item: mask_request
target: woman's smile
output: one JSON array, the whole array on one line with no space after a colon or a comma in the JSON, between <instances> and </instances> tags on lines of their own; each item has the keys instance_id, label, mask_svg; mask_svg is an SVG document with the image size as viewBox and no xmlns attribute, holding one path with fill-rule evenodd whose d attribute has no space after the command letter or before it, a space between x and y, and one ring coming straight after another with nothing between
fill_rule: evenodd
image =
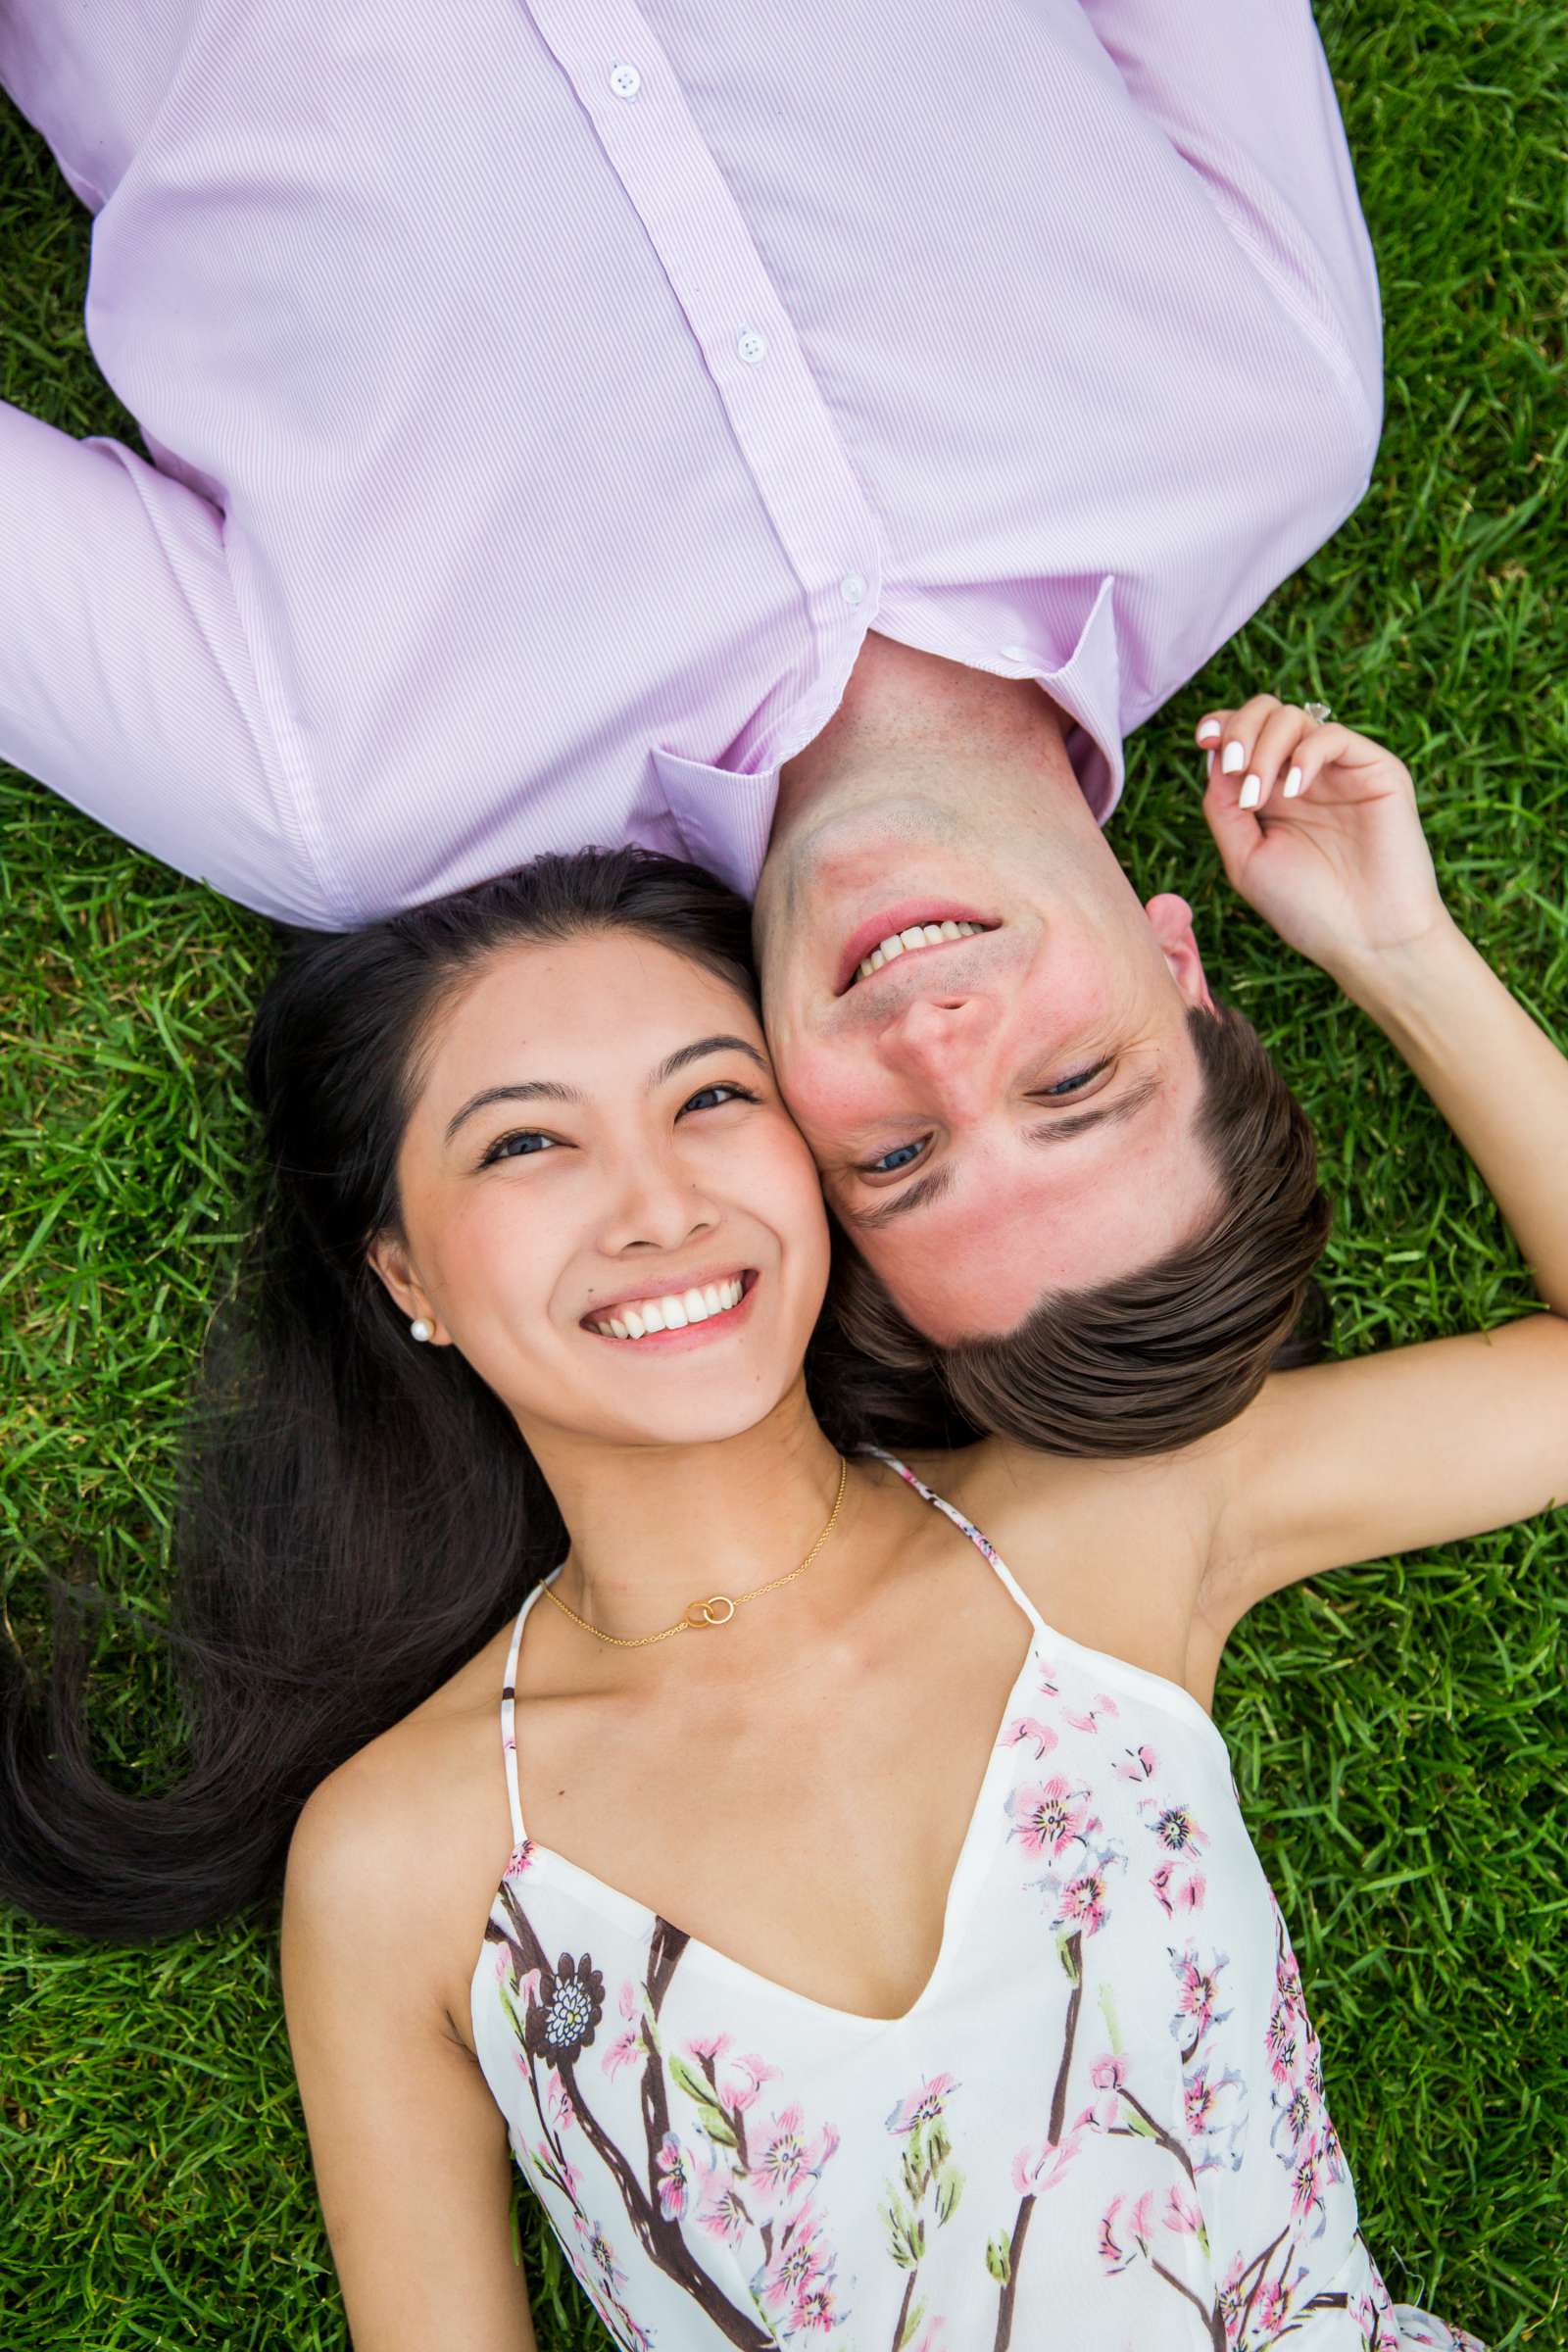
<instances>
[{"instance_id":1,"label":"woman's smile","mask_svg":"<svg viewBox=\"0 0 1568 2352\"><path fill-rule=\"evenodd\" d=\"M675 1291L617 1301L614 1306L582 1319L584 1329L614 1342L637 1342L644 1350L653 1343L661 1353L718 1338L736 1329L746 1316L759 1279L756 1269L749 1269Z\"/></svg>"}]
</instances>

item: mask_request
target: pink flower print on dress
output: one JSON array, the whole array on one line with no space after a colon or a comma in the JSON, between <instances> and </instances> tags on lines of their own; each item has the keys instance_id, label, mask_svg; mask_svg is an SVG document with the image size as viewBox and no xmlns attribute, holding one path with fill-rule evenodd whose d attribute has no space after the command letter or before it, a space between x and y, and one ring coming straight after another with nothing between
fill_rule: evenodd
<instances>
[{"instance_id":1,"label":"pink flower print on dress","mask_svg":"<svg viewBox=\"0 0 1568 2352\"><path fill-rule=\"evenodd\" d=\"M779 2077L781 2071L756 2054L748 2054L733 2061L732 2077L721 2089L722 2102L731 2110L744 2113L754 2105L764 2083Z\"/></svg>"},{"instance_id":2,"label":"pink flower print on dress","mask_svg":"<svg viewBox=\"0 0 1568 2352\"><path fill-rule=\"evenodd\" d=\"M1105 2053L1093 2060L1090 2072L1092 2084L1102 2095L1087 2112L1095 2128L1103 2132L1114 2130L1120 2119L1120 2090L1127 2078L1128 2061L1123 2054Z\"/></svg>"},{"instance_id":3,"label":"pink flower print on dress","mask_svg":"<svg viewBox=\"0 0 1568 2352\"><path fill-rule=\"evenodd\" d=\"M657 2164L660 2177L657 2185L663 2218L669 2220L683 2217L694 2194L694 2174L692 2164L673 2132L666 2132L657 2156Z\"/></svg>"},{"instance_id":4,"label":"pink flower print on dress","mask_svg":"<svg viewBox=\"0 0 1568 2352\"><path fill-rule=\"evenodd\" d=\"M1117 1777L1132 1783L1146 1783L1153 1778L1157 1768L1157 1757L1155 1752L1145 1744L1124 1751L1122 1760L1118 1760L1111 1768Z\"/></svg>"},{"instance_id":5,"label":"pink flower print on dress","mask_svg":"<svg viewBox=\"0 0 1568 2352\"><path fill-rule=\"evenodd\" d=\"M886 2118L885 2128L893 2133L907 2133L917 2126L934 2120L944 2114L947 2096L958 2086L956 2078L946 2073L924 2081L919 2090L906 2096Z\"/></svg>"},{"instance_id":6,"label":"pink flower print on dress","mask_svg":"<svg viewBox=\"0 0 1568 2352\"><path fill-rule=\"evenodd\" d=\"M520 1877L532 1866L536 1859L535 1841L525 1837L509 1857L503 1876L505 1881L512 1881Z\"/></svg>"},{"instance_id":7,"label":"pink flower print on dress","mask_svg":"<svg viewBox=\"0 0 1568 2352\"><path fill-rule=\"evenodd\" d=\"M1115 1717L1120 1714L1117 1702L1109 1693L1102 1692L1096 1694L1089 1708L1081 1713L1064 1706L1062 1711L1064 1722L1081 1733L1098 1734L1101 1717Z\"/></svg>"},{"instance_id":8,"label":"pink flower print on dress","mask_svg":"<svg viewBox=\"0 0 1568 2352\"><path fill-rule=\"evenodd\" d=\"M1206 2248L1207 2240L1203 2214L1196 2199L1173 2183L1168 2189L1165 2207L1161 2217L1165 2229L1177 2234L1190 2234L1200 2237Z\"/></svg>"},{"instance_id":9,"label":"pink flower print on dress","mask_svg":"<svg viewBox=\"0 0 1568 2352\"><path fill-rule=\"evenodd\" d=\"M1147 2191L1131 2206L1124 2223L1117 2220L1126 2198L1120 2195L1113 2198L1101 2223L1098 2242L1100 2255L1108 2275L1113 2276L1125 2271L1136 2258L1149 2253L1152 2232L1152 2191Z\"/></svg>"},{"instance_id":10,"label":"pink flower print on dress","mask_svg":"<svg viewBox=\"0 0 1568 2352\"><path fill-rule=\"evenodd\" d=\"M617 2295L625 2283L626 2275L614 2261L612 2250L601 2227L578 2211L573 2214L574 2226L587 2253L606 2287Z\"/></svg>"},{"instance_id":11,"label":"pink flower print on dress","mask_svg":"<svg viewBox=\"0 0 1568 2352\"><path fill-rule=\"evenodd\" d=\"M1014 2190L1021 2196L1037 2196L1045 2193L1058 2182L1079 2151L1079 2141L1075 2133L1069 2133L1059 2144L1047 2140L1037 2148L1024 2147L1015 2154L1011 2167L1011 2178Z\"/></svg>"},{"instance_id":12,"label":"pink flower print on dress","mask_svg":"<svg viewBox=\"0 0 1568 2352\"><path fill-rule=\"evenodd\" d=\"M1170 2025L1173 2035L1181 2042L1184 2065L1195 2054L1201 2040L1213 2025L1225 2022L1232 2012L1218 2009L1220 1972L1229 1965L1229 1955L1215 1953L1205 1965L1200 1961L1197 1945L1190 1943L1179 1953L1171 1948L1169 1955L1178 1985L1177 2005Z\"/></svg>"},{"instance_id":13,"label":"pink flower print on dress","mask_svg":"<svg viewBox=\"0 0 1568 2352\"><path fill-rule=\"evenodd\" d=\"M1326 2223L1327 2209L1321 2193L1322 2163L1319 2145L1315 2138L1309 2138L1298 2152L1292 2175L1292 2218L1299 2223L1315 2213L1318 2218L1312 2235L1320 2235Z\"/></svg>"},{"instance_id":14,"label":"pink flower print on dress","mask_svg":"<svg viewBox=\"0 0 1568 2352\"><path fill-rule=\"evenodd\" d=\"M1232 2170L1241 2169L1247 2115L1244 2078L1234 2067L1217 2073L1211 2060L1184 2071L1183 2100L1185 2132L1196 2175L1218 2169L1227 2159Z\"/></svg>"},{"instance_id":15,"label":"pink flower print on dress","mask_svg":"<svg viewBox=\"0 0 1568 2352\"><path fill-rule=\"evenodd\" d=\"M1108 1888L1105 1873L1093 1869L1069 1881L1061 1887L1058 1900L1058 1924L1081 1926L1090 1935L1098 1933L1108 1916Z\"/></svg>"},{"instance_id":16,"label":"pink flower print on dress","mask_svg":"<svg viewBox=\"0 0 1568 2352\"><path fill-rule=\"evenodd\" d=\"M1012 1718L1006 1727L1002 1744L1016 1745L1028 1740L1034 1744L1036 1761L1041 1760L1058 1744L1057 1733L1032 1715Z\"/></svg>"},{"instance_id":17,"label":"pink flower print on dress","mask_svg":"<svg viewBox=\"0 0 1568 2352\"><path fill-rule=\"evenodd\" d=\"M1011 1822L1010 1835L1016 1835L1028 1854L1058 1859L1074 1845L1085 1845L1089 1833L1102 1826L1091 1810L1088 1788L1073 1786L1060 1775L1043 1784L1026 1784L1009 1792L1004 1805Z\"/></svg>"},{"instance_id":18,"label":"pink flower print on dress","mask_svg":"<svg viewBox=\"0 0 1568 2352\"><path fill-rule=\"evenodd\" d=\"M821 2290L831 2290L834 2262L824 2241L822 2217L809 2201L786 2220L766 2261L753 2280L754 2291L771 2315L787 2309L790 2328L820 2327L828 2305Z\"/></svg>"},{"instance_id":19,"label":"pink flower print on dress","mask_svg":"<svg viewBox=\"0 0 1568 2352\"><path fill-rule=\"evenodd\" d=\"M1162 1857L1152 1875L1151 1885L1167 1918L1174 1918L1178 1909L1191 1912L1201 1908L1206 1891L1206 1878L1197 1861L1211 1841L1185 1804L1147 1797L1139 1799L1139 1812L1154 1838Z\"/></svg>"},{"instance_id":20,"label":"pink flower print on dress","mask_svg":"<svg viewBox=\"0 0 1568 2352\"><path fill-rule=\"evenodd\" d=\"M827 2124L809 2141L804 2134L804 2113L800 2103L792 2103L774 2118L771 2132L762 2132L760 2150L753 2159L747 2179L755 2195L764 2203L789 2199L807 2180L816 2180L838 2144L838 2133Z\"/></svg>"},{"instance_id":21,"label":"pink flower print on dress","mask_svg":"<svg viewBox=\"0 0 1568 2352\"><path fill-rule=\"evenodd\" d=\"M628 2022L625 2028L604 2051L602 2061L604 2071L613 2078L625 2066L648 2054L648 2048L643 2036L641 2023L641 1993L636 1984L627 1979L622 1984L616 2004L621 2017Z\"/></svg>"},{"instance_id":22,"label":"pink flower print on dress","mask_svg":"<svg viewBox=\"0 0 1568 2352\"><path fill-rule=\"evenodd\" d=\"M701 2203L696 2216L698 2226L712 2235L732 2245L738 2243L751 2226L750 2212L736 2191L731 2175L722 2166L714 2165L702 2174Z\"/></svg>"},{"instance_id":23,"label":"pink flower print on dress","mask_svg":"<svg viewBox=\"0 0 1568 2352\"><path fill-rule=\"evenodd\" d=\"M828 2334L846 2323L850 2315L838 2302L836 2285L831 2278L816 2278L799 2297L791 2312L791 2324L799 2331L809 2334Z\"/></svg>"}]
</instances>

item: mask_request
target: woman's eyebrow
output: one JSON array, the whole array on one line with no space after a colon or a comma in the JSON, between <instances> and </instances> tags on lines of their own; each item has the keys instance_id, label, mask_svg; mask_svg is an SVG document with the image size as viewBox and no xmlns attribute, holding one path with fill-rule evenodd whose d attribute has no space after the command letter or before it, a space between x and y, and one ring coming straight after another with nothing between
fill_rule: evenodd
<instances>
[{"instance_id":1,"label":"woman's eyebrow","mask_svg":"<svg viewBox=\"0 0 1568 2352\"><path fill-rule=\"evenodd\" d=\"M765 1072L769 1068L764 1055L744 1039L730 1035L716 1035L696 1042L680 1049L665 1058L651 1075L648 1083L650 1092L697 1060L720 1052L740 1052Z\"/></svg>"},{"instance_id":2,"label":"woman's eyebrow","mask_svg":"<svg viewBox=\"0 0 1568 2352\"><path fill-rule=\"evenodd\" d=\"M543 1101L580 1104L583 1099L579 1091L557 1082L538 1080L489 1088L477 1093L456 1112L445 1130L444 1143L450 1143L457 1129L470 1114L492 1103L505 1101L518 1102Z\"/></svg>"},{"instance_id":3,"label":"woman's eyebrow","mask_svg":"<svg viewBox=\"0 0 1568 2352\"><path fill-rule=\"evenodd\" d=\"M487 1088L476 1094L456 1112L445 1130L443 1143L450 1143L461 1124L473 1112L499 1102L546 1101L580 1105L584 1099L580 1091L557 1081L536 1080ZM650 1092L697 1060L721 1052L740 1052L765 1072L768 1066L764 1057L752 1044L735 1036L717 1035L690 1043L667 1056L651 1074L647 1084Z\"/></svg>"}]
</instances>

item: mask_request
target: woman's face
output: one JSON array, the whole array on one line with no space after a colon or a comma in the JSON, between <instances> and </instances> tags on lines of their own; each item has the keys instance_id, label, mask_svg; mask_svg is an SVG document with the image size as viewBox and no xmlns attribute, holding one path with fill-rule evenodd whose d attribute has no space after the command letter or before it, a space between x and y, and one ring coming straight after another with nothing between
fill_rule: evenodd
<instances>
[{"instance_id":1,"label":"woman's face","mask_svg":"<svg viewBox=\"0 0 1568 2352\"><path fill-rule=\"evenodd\" d=\"M720 1440L756 1425L797 1381L829 1269L827 1221L814 1165L777 1093L760 1023L744 1000L712 973L646 938L623 932L498 951L445 1006L419 1055L416 1101L399 1151L398 1175L407 1250L383 1239L370 1255L407 1314L426 1318L511 1408L525 1434L552 1428L615 1443L687 1444Z\"/></svg>"}]
</instances>

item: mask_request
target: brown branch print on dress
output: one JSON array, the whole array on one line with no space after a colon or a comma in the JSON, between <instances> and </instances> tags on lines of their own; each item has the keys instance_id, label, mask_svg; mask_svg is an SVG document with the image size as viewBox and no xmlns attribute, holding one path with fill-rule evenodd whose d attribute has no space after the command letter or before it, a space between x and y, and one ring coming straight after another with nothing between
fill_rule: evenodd
<instances>
[{"instance_id":1,"label":"brown branch print on dress","mask_svg":"<svg viewBox=\"0 0 1568 2352\"><path fill-rule=\"evenodd\" d=\"M486 1925L486 1939L506 1943L513 1955L515 1982L537 1970L540 1989L529 2001L521 2034L528 2057L542 2057L558 2073L583 2133L614 2180L634 2231L652 2263L687 2292L725 2338L743 2352L770 2352L771 2339L750 2315L736 2307L691 2255L677 2223L664 2217L656 2194L651 2196L585 2102L576 2079L575 2055L591 2041L603 2010L603 1981L586 1953L576 1960L564 1953L554 1971L509 1883L499 1892L510 1922L510 1933L492 1916ZM687 1937L662 1920L655 1939L661 1997Z\"/></svg>"}]
</instances>

